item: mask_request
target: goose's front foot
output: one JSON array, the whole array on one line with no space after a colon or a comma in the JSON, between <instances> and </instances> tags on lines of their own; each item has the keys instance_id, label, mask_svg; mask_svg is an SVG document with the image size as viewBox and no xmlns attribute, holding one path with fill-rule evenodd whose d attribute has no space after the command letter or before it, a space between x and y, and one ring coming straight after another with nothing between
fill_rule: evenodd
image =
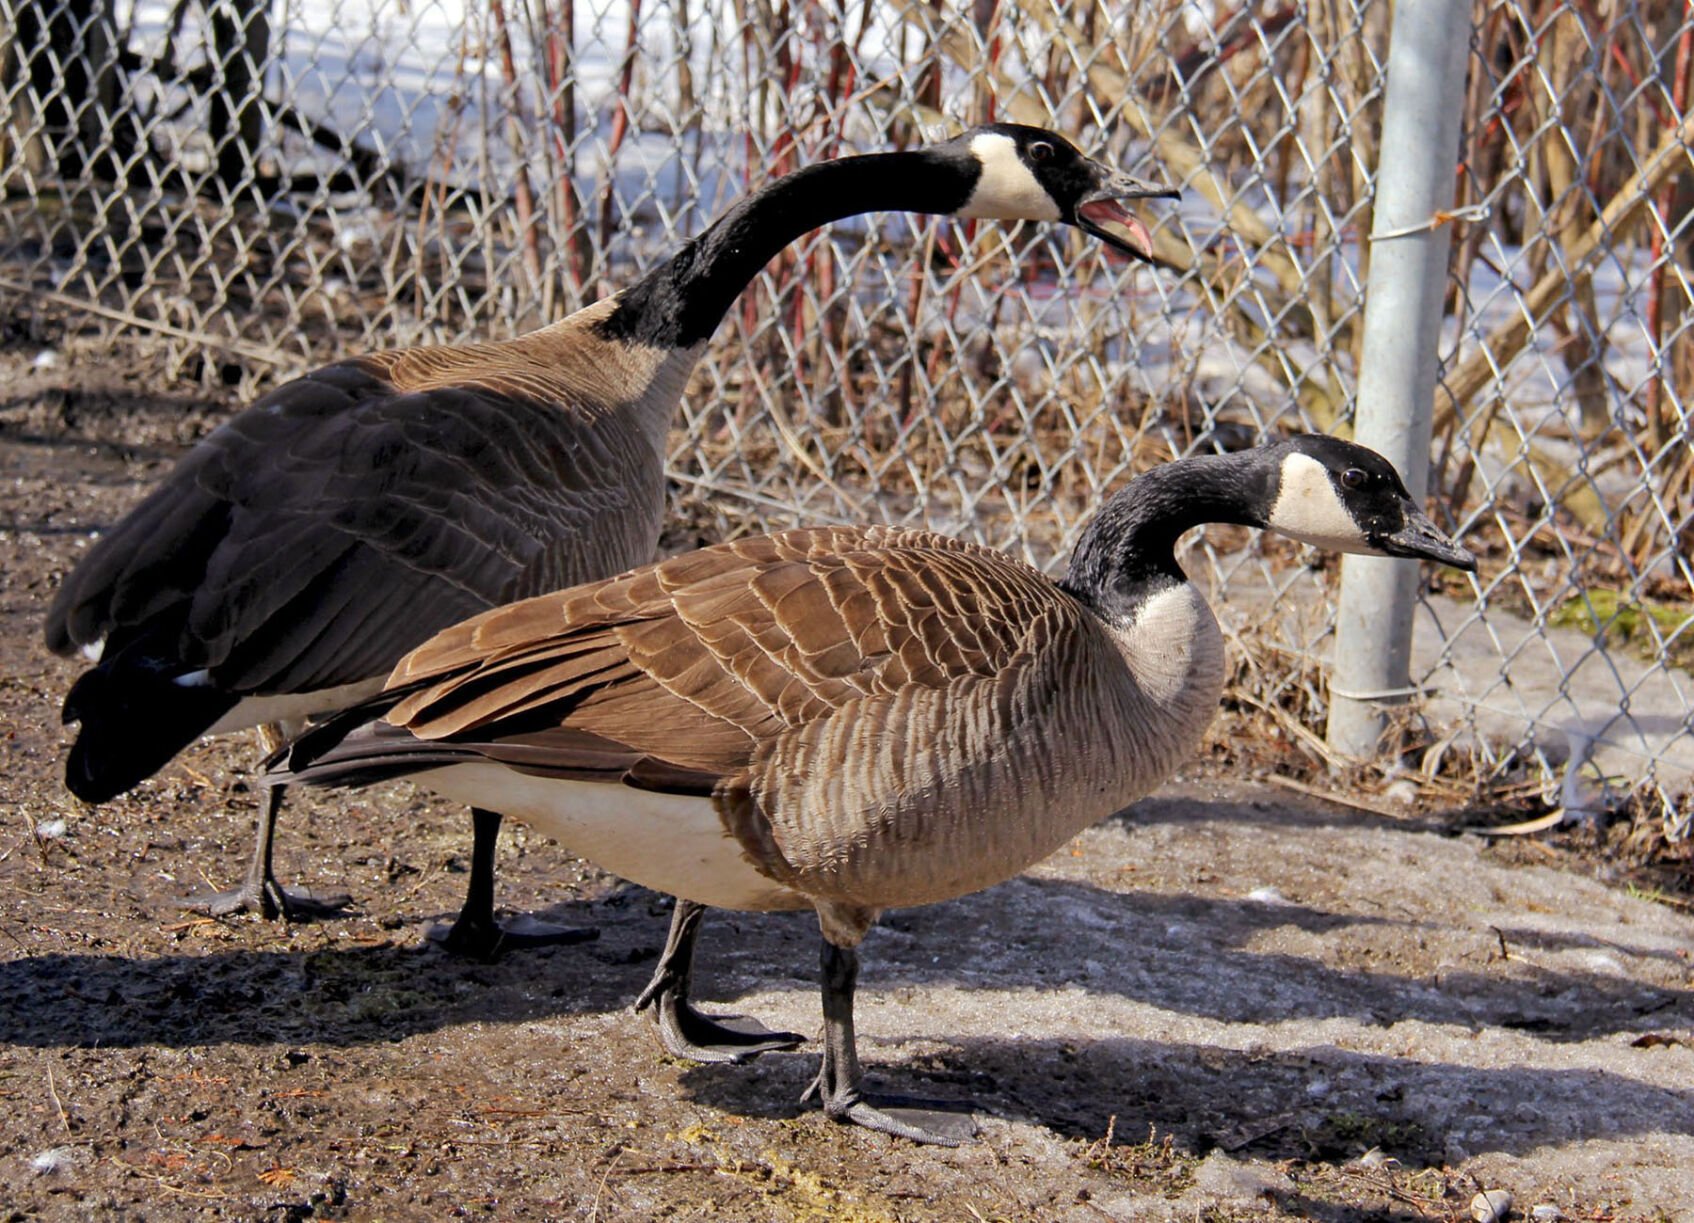
<instances>
[{"instance_id":1,"label":"goose's front foot","mask_svg":"<svg viewBox=\"0 0 1694 1223\"><path fill-rule=\"evenodd\" d=\"M823 1059L819 1074L801 1098L802 1103L816 1096L828 1118L930 1145L958 1146L976 1136L979 1127L964 1106L898 1097L869 1098L862 1091L862 1070L857 1056L853 1011L859 960L855 948L835 945L826 938L822 950L822 988L825 1026Z\"/></svg>"},{"instance_id":2,"label":"goose's front foot","mask_svg":"<svg viewBox=\"0 0 1694 1223\"><path fill-rule=\"evenodd\" d=\"M653 977L634 1005L637 1012L651 1009L660 1044L674 1057L709 1063L743 1063L767 1052L793 1050L805 1041L800 1034L768 1029L757 1021L743 1016L707 1017L694 1009L689 1000L693 951L704 906L677 897L666 945Z\"/></svg>"},{"instance_id":3,"label":"goose's front foot","mask_svg":"<svg viewBox=\"0 0 1694 1223\"><path fill-rule=\"evenodd\" d=\"M826 1080L831 1070L827 1053L825 1066L801 1098L802 1103L817 1097L826 1116L839 1123L855 1125L928 1145L956 1147L978 1136L979 1128L968 1107L898 1096L866 1097L856 1085L831 1087Z\"/></svg>"},{"instance_id":4,"label":"goose's front foot","mask_svg":"<svg viewBox=\"0 0 1694 1223\"><path fill-rule=\"evenodd\" d=\"M660 981L663 974L656 974L655 979L636 1001L636 1011L652 1010L655 1028L662 1046L673 1056L698 1062L740 1064L767 1052L790 1051L804 1043L804 1037L795 1033L768 1029L756 1020L738 1015L711 1017L702 1014L693 1008L682 991Z\"/></svg>"},{"instance_id":5,"label":"goose's front foot","mask_svg":"<svg viewBox=\"0 0 1694 1223\"><path fill-rule=\"evenodd\" d=\"M451 926L435 925L428 929L427 936L451 954L484 962L492 962L508 951L577 944L598 939L599 931L592 928L559 926L521 915L504 926L493 920L491 909L487 914L462 912Z\"/></svg>"}]
</instances>

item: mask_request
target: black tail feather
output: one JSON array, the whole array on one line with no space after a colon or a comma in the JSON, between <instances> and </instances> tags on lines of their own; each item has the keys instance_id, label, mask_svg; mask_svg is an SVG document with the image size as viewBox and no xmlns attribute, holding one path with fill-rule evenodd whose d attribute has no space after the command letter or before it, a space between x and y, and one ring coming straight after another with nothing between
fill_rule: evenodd
<instances>
[{"instance_id":1,"label":"black tail feather","mask_svg":"<svg viewBox=\"0 0 1694 1223\"><path fill-rule=\"evenodd\" d=\"M281 747L263 762L267 770L265 785L292 784L283 774L295 770L303 770L334 749L350 734L360 727L378 720L408 695L410 689L403 687L382 692L313 723L296 738Z\"/></svg>"},{"instance_id":2,"label":"black tail feather","mask_svg":"<svg viewBox=\"0 0 1694 1223\"><path fill-rule=\"evenodd\" d=\"M419 740L406 729L372 719L381 715L360 705L314 727L271 757L262 783L269 786L301 784L314 787L355 788L399 778L438 767L485 758L475 749L447 742Z\"/></svg>"},{"instance_id":3,"label":"black tail feather","mask_svg":"<svg viewBox=\"0 0 1694 1223\"><path fill-rule=\"evenodd\" d=\"M64 723L81 723L67 760L65 782L72 793L90 803L105 802L127 791L155 773L220 719L241 698L209 687L177 684L163 671L113 660L83 673L68 693L61 711Z\"/></svg>"},{"instance_id":4,"label":"black tail feather","mask_svg":"<svg viewBox=\"0 0 1694 1223\"><path fill-rule=\"evenodd\" d=\"M315 722L269 755L263 763L268 772L277 772L281 769L303 769L367 722L375 722L404 699L406 693L382 693L333 713L320 722Z\"/></svg>"}]
</instances>

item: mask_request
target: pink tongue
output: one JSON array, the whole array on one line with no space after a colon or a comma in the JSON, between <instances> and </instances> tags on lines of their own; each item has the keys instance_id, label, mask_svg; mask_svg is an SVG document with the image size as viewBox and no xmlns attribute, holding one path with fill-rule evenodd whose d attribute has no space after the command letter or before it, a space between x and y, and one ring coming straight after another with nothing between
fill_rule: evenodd
<instances>
[{"instance_id":1,"label":"pink tongue","mask_svg":"<svg viewBox=\"0 0 1694 1223\"><path fill-rule=\"evenodd\" d=\"M1144 255L1151 255L1151 239L1149 231L1136 217L1115 200L1098 200L1081 205L1078 210L1079 215L1090 222L1117 230L1128 231L1114 235L1129 241Z\"/></svg>"}]
</instances>

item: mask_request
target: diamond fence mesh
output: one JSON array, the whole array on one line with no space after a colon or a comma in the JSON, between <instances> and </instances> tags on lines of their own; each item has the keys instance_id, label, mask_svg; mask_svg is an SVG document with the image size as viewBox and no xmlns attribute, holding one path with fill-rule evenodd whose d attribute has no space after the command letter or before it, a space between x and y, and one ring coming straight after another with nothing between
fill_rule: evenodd
<instances>
[{"instance_id":1,"label":"diamond fence mesh","mask_svg":"<svg viewBox=\"0 0 1694 1223\"><path fill-rule=\"evenodd\" d=\"M1287 429L1347 429L1356 379L1372 195L1389 20L1387 0L1268 2L810 4L789 0L170 0L0 0L0 288L13 312L53 304L110 333L143 334L253 390L351 350L515 335L625 284L749 188L817 158L917 142L959 121L1007 118L1055 126L1122 168L1182 184L1182 204L1145 209L1165 270L1124 267L1080 235L878 216L836 226L791 247L745 293L699 369L672 439L678 515L705 539L795 522L891 520L965 533L1052 565L1104 494L1146 463ZM1478 0L1471 49L1431 487L1438 514L1484 556L1477 581L1433 577L1418 632L1424 768L1547 787L1572 811L1638 799L1684 835L1694 760L1690 544L1694 497L1689 398L1693 378L1691 25L1686 6L1643 0ZM1195 548L1241 659L1234 692L1318 752L1334 573L1285 543L1214 528Z\"/></svg>"}]
</instances>

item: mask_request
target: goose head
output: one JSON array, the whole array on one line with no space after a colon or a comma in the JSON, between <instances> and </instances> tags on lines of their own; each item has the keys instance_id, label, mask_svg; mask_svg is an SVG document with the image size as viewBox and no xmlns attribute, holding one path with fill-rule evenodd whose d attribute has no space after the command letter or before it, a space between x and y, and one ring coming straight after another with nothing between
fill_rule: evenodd
<instances>
[{"instance_id":1,"label":"goose head","mask_svg":"<svg viewBox=\"0 0 1694 1223\"><path fill-rule=\"evenodd\" d=\"M1322 548L1352 553L1430 560L1468 571L1477 569L1475 557L1439 529L1412 498L1394 467L1378 453L1350 441L1322 435L1301 435L1266 448L1266 454L1276 462L1275 481L1261 525L1270 530Z\"/></svg>"},{"instance_id":2,"label":"goose head","mask_svg":"<svg viewBox=\"0 0 1694 1223\"><path fill-rule=\"evenodd\" d=\"M1124 200L1178 197L1177 188L1141 180L1091 159L1062 137L1043 128L1012 124L993 124L974 128L934 148L939 152L960 157L967 173L974 175L968 199L952 215L963 218L1059 222L1076 226L1117 250L1147 263L1153 260L1150 234L1144 224L1124 206Z\"/></svg>"}]
</instances>

